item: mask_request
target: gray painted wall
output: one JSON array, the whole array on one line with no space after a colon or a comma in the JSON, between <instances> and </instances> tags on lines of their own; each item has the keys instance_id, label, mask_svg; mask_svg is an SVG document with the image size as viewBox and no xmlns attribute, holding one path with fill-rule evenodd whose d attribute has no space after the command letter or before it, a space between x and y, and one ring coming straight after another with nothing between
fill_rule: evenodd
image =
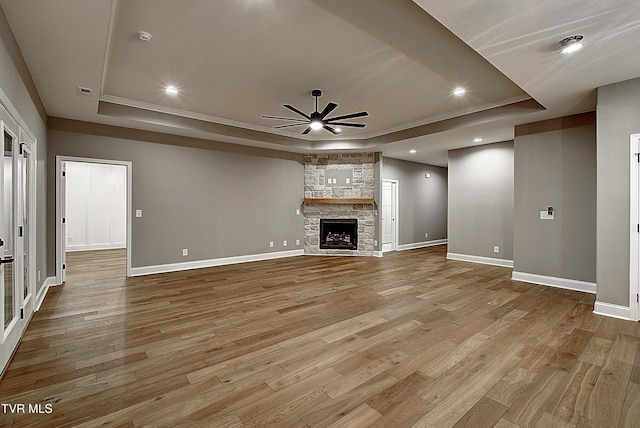
<instances>
[{"instance_id":1,"label":"gray painted wall","mask_svg":"<svg viewBox=\"0 0 640 428\"><path fill-rule=\"evenodd\" d=\"M516 127L515 148L514 249L514 271L519 272L596 283L596 147L595 114L587 114L552 120ZM540 211L553 207L555 211L553 220L540 220Z\"/></svg>"},{"instance_id":2,"label":"gray painted wall","mask_svg":"<svg viewBox=\"0 0 640 428\"><path fill-rule=\"evenodd\" d=\"M597 298L598 302L629 306L629 251L630 209L629 205L630 155L630 134L640 133L640 78L598 88L597 113L597 239L598 244L597 259Z\"/></svg>"},{"instance_id":3,"label":"gray painted wall","mask_svg":"<svg viewBox=\"0 0 640 428\"><path fill-rule=\"evenodd\" d=\"M448 253L509 260L513 259L514 151L512 142L499 143L449 151L448 186L449 191L448 218ZM500 251L497 255L493 251L494 246L500 246Z\"/></svg>"},{"instance_id":4,"label":"gray painted wall","mask_svg":"<svg viewBox=\"0 0 640 428\"><path fill-rule=\"evenodd\" d=\"M135 132L121 128L52 119L53 125L49 130L49 215L52 220L55 212L54 172L56 155L128 161L132 161L132 211L143 209L143 218L132 218L132 240L131 245L132 267L139 267L301 249L303 236L303 217L295 214L303 199L303 167L301 155L257 149L253 151L245 147L236 149L248 153L237 153L224 144L147 132ZM53 221L49 221L49 272L55 271L55 241ZM158 140L172 141L176 144L156 144ZM182 248L190 249L187 257L182 256ZM288 247L283 246L283 240L288 240ZM269 247L269 241L274 241L274 248ZM123 138L130 134L137 139Z\"/></svg>"},{"instance_id":5,"label":"gray painted wall","mask_svg":"<svg viewBox=\"0 0 640 428\"><path fill-rule=\"evenodd\" d=\"M447 213L448 173L446 168L389 158L383 158L382 176L383 180L398 180L398 235L398 245L412 244L447 238ZM426 173L430 173L430 178L425 178ZM428 239L424 234L428 232Z\"/></svg>"},{"instance_id":6,"label":"gray painted wall","mask_svg":"<svg viewBox=\"0 0 640 428\"><path fill-rule=\"evenodd\" d=\"M35 279L38 292L46 278L46 181L47 129L47 117L32 80L2 9L0 7L0 88L8 100L17 111L23 121L20 125L26 128L37 141L36 156L36 269L40 274L40 280Z\"/></svg>"}]
</instances>

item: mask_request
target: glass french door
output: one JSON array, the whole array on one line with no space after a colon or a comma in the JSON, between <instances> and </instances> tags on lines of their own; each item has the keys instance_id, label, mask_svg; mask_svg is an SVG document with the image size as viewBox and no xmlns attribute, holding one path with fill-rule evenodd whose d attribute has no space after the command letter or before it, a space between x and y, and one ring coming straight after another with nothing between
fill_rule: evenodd
<instances>
[{"instance_id":1,"label":"glass french door","mask_svg":"<svg viewBox=\"0 0 640 428\"><path fill-rule=\"evenodd\" d=\"M33 145L31 141L14 122L0 121L1 148L0 177L0 309L1 328L0 341L1 346L0 359L0 371L5 368L19 341L27 322L35 307L34 299L35 279L33 275L33 231L31 226L33 205L34 177L32 150Z\"/></svg>"}]
</instances>

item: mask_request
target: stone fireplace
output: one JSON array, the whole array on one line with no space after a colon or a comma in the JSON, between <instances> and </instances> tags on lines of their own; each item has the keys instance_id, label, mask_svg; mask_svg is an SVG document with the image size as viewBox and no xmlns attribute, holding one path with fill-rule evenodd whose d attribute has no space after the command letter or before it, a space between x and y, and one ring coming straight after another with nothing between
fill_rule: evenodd
<instances>
[{"instance_id":1,"label":"stone fireplace","mask_svg":"<svg viewBox=\"0 0 640 428\"><path fill-rule=\"evenodd\" d=\"M375 153L348 153L342 154L327 153L305 155L304 200L303 210L304 218L304 254L341 255L375 256L374 244L376 231L375 203L374 199L375 189ZM323 243L323 234L327 234L326 224L332 225L333 234L328 244L325 236Z\"/></svg>"}]
</instances>

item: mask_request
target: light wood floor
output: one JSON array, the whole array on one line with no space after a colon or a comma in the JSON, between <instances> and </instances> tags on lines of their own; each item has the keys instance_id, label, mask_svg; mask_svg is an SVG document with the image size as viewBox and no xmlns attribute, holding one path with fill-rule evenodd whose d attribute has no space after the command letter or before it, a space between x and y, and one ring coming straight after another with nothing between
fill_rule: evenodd
<instances>
[{"instance_id":1,"label":"light wood floor","mask_svg":"<svg viewBox=\"0 0 640 428\"><path fill-rule=\"evenodd\" d=\"M34 317L13 360L0 383L0 402L49 405L50 414L0 414L2 426L140 426L413 427L640 427L640 324L593 315L594 295L510 281L510 269L445 260L445 246L387 254L382 258L301 257L126 279L123 252L70 253L67 284L51 289L40 311Z\"/></svg>"}]
</instances>

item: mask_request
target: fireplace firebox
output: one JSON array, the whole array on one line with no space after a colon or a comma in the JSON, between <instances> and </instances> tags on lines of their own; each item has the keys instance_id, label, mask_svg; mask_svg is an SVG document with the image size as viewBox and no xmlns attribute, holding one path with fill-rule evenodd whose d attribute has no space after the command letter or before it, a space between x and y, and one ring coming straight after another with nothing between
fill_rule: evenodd
<instances>
[{"instance_id":1,"label":"fireplace firebox","mask_svg":"<svg viewBox=\"0 0 640 428\"><path fill-rule=\"evenodd\" d=\"M358 219L320 219L320 249L328 249L357 250L357 241Z\"/></svg>"}]
</instances>

